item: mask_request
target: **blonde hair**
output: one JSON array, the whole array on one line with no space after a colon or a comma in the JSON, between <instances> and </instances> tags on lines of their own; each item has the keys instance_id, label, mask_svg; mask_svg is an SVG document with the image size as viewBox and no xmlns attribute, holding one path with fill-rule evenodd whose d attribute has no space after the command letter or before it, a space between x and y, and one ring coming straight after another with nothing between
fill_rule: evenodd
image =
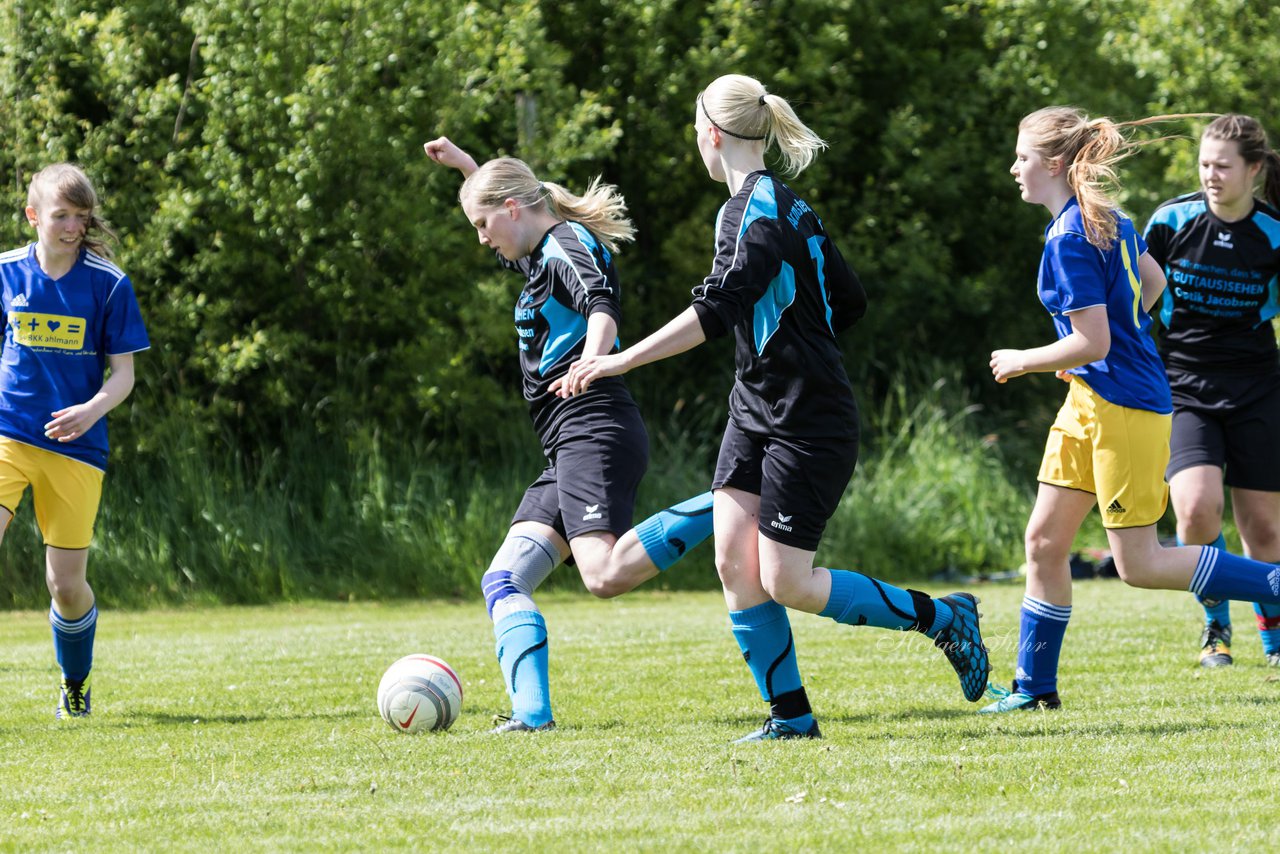
<instances>
[{"instance_id":1,"label":"blonde hair","mask_svg":"<svg viewBox=\"0 0 1280 854\"><path fill-rule=\"evenodd\" d=\"M468 200L484 208L500 207L507 199L513 199L523 207L544 207L555 217L579 222L595 234L611 252L618 252L618 242L633 240L635 228L626 215L626 202L615 186L603 183L599 175L592 180L585 195L577 196L559 184L540 181L526 163L514 158L499 158L487 162L465 179L459 193L459 201Z\"/></svg>"},{"instance_id":2,"label":"blonde hair","mask_svg":"<svg viewBox=\"0 0 1280 854\"><path fill-rule=\"evenodd\" d=\"M110 258L113 254L110 242L118 239L110 226L98 213L98 196L87 174L78 165L63 162L47 166L34 175L29 185L27 201L28 206L39 210L47 203L65 202L68 206L89 210L90 216L82 242L88 249L105 258Z\"/></svg>"},{"instance_id":3,"label":"blonde hair","mask_svg":"<svg viewBox=\"0 0 1280 854\"><path fill-rule=\"evenodd\" d=\"M745 75L731 74L718 77L699 96L699 105L707 120L722 132L738 139L750 141L763 141L765 150L776 143L783 160L783 172L791 177L797 175L811 164L819 152L827 147L827 143L800 121L794 110L784 98L767 92L763 84Z\"/></svg>"},{"instance_id":4,"label":"blonde hair","mask_svg":"<svg viewBox=\"0 0 1280 854\"><path fill-rule=\"evenodd\" d=\"M1280 154L1270 148L1266 132L1258 120L1250 116L1239 114L1226 114L1218 117L1203 131L1202 138L1236 142L1239 153L1247 164L1262 163L1263 194L1266 201L1274 207L1280 208Z\"/></svg>"},{"instance_id":5,"label":"blonde hair","mask_svg":"<svg viewBox=\"0 0 1280 854\"><path fill-rule=\"evenodd\" d=\"M1161 115L1120 123L1106 117L1091 118L1081 109L1068 106L1051 106L1036 111L1024 117L1019 124L1019 130L1026 133L1033 149L1047 162L1056 160L1066 168L1067 181L1078 201L1088 241L1099 249L1110 249L1117 236L1117 222L1114 212L1118 206L1109 193L1117 184L1115 166L1141 146L1172 138L1164 136L1148 140L1131 140L1125 131L1129 128L1176 119L1206 117L1205 113Z\"/></svg>"}]
</instances>

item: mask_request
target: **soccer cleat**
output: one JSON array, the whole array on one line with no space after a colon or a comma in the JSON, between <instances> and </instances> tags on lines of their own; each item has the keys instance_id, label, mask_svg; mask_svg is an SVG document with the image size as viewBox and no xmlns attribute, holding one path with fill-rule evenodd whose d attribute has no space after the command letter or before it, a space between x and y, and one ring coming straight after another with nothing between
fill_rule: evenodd
<instances>
[{"instance_id":1,"label":"soccer cleat","mask_svg":"<svg viewBox=\"0 0 1280 854\"><path fill-rule=\"evenodd\" d=\"M1230 648L1233 628L1229 625L1224 627L1215 619L1205 627L1201 639L1202 648L1200 652L1199 663L1201 667L1210 668L1229 666L1233 664Z\"/></svg>"},{"instance_id":2,"label":"soccer cleat","mask_svg":"<svg viewBox=\"0 0 1280 854\"><path fill-rule=\"evenodd\" d=\"M1280 667L1280 651L1266 653L1266 665L1273 667Z\"/></svg>"},{"instance_id":3,"label":"soccer cleat","mask_svg":"<svg viewBox=\"0 0 1280 854\"><path fill-rule=\"evenodd\" d=\"M539 726L531 726L517 718L501 715L495 715L493 721L495 725L490 734L503 734L517 732L545 732L554 730L556 725L554 720L550 720Z\"/></svg>"},{"instance_id":4,"label":"soccer cleat","mask_svg":"<svg viewBox=\"0 0 1280 854\"><path fill-rule=\"evenodd\" d=\"M59 700L55 712L56 718L61 719L89 716L91 710L90 695L91 691L88 677L81 681L69 680L64 677L61 682Z\"/></svg>"},{"instance_id":5,"label":"soccer cleat","mask_svg":"<svg viewBox=\"0 0 1280 854\"><path fill-rule=\"evenodd\" d=\"M987 649L983 643L979 625L979 615L976 609L979 600L969 593L955 593L941 598L953 611L953 622L935 637L934 645L942 650L958 675L966 701L975 702L981 698L988 683L988 675L991 669Z\"/></svg>"},{"instance_id":6,"label":"soccer cleat","mask_svg":"<svg viewBox=\"0 0 1280 854\"><path fill-rule=\"evenodd\" d=\"M1036 695L1031 695L1018 691L1011 691L991 684L987 689L987 693L997 701L980 709L979 714L991 714L1015 711L1057 710L1062 706L1057 691Z\"/></svg>"},{"instance_id":7,"label":"soccer cleat","mask_svg":"<svg viewBox=\"0 0 1280 854\"><path fill-rule=\"evenodd\" d=\"M786 723L770 717L764 723L761 729L735 740L734 744L752 743L771 740L796 739L802 738L817 739L823 738L816 720L807 731L801 732L792 728Z\"/></svg>"}]
</instances>

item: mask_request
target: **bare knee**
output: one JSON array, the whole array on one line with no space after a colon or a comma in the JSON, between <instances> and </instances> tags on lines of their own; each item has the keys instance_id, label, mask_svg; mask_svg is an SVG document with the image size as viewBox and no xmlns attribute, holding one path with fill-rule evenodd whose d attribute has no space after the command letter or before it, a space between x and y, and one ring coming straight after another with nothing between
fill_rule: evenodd
<instances>
[{"instance_id":1,"label":"bare knee","mask_svg":"<svg viewBox=\"0 0 1280 854\"><path fill-rule=\"evenodd\" d=\"M1024 545L1027 562L1033 570L1040 566L1054 566L1066 563L1069 559L1071 541L1064 542L1051 536L1047 532L1038 528L1028 527L1024 537Z\"/></svg>"}]
</instances>

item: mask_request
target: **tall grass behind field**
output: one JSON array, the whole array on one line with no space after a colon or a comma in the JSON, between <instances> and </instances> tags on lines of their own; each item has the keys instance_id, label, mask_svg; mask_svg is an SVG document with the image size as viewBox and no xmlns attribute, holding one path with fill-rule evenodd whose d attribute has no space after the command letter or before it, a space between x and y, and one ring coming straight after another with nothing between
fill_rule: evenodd
<instances>
[{"instance_id":1,"label":"tall grass behind field","mask_svg":"<svg viewBox=\"0 0 1280 854\"><path fill-rule=\"evenodd\" d=\"M234 437L214 443L178 428L165 454L119 454L109 470L90 560L90 581L105 604L136 606L178 602L254 604L285 600L473 596L525 490L545 464L526 421L492 424L495 452L474 460L387 434L342 440L299 429L280 447L246 447ZM1021 529L1029 509L1028 472L1011 472L994 444L984 441L977 414L956 380L923 374L893 383L883 404L864 404L864 441L858 470L826 533L818 561L894 579L919 578L947 568L969 573L1010 568L1021 562ZM637 500L635 520L709 488L724 419L721 402L705 402L699 407L647 414L652 458ZM29 498L25 498L0 550L0 606L41 607L48 602L43 580L43 554ZM704 545L651 585L670 589L717 588L711 545ZM554 588L581 589L575 569L564 566L547 583Z\"/></svg>"}]
</instances>

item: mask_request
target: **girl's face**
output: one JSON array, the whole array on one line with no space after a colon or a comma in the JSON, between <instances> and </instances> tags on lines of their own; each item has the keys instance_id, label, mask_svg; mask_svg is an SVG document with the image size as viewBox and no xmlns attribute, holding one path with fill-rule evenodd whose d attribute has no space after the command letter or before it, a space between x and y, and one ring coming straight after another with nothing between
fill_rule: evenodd
<instances>
[{"instance_id":1,"label":"girl's face","mask_svg":"<svg viewBox=\"0 0 1280 854\"><path fill-rule=\"evenodd\" d=\"M28 222L36 228L38 241L48 253L74 255L78 252L92 217L92 210L75 206L60 197L49 199L41 198L36 206L27 206L26 211Z\"/></svg>"},{"instance_id":2,"label":"girl's face","mask_svg":"<svg viewBox=\"0 0 1280 854\"><path fill-rule=\"evenodd\" d=\"M1015 148L1015 161L1009 169L1021 189L1021 198L1028 203L1037 204L1045 204L1050 198L1050 190L1055 186L1061 170L1058 166L1048 164L1032 145L1033 139L1024 131L1019 131Z\"/></svg>"},{"instance_id":3,"label":"girl's face","mask_svg":"<svg viewBox=\"0 0 1280 854\"><path fill-rule=\"evenodd\" d=\"M717 182L727 182L719 149L720 136L713 128L698 102L695 106L695 120L694 125L698 149L710 177Z\"/></svg>"},{"instance_id":4,"label":"girl's face","mask_svg":"<svg viewBox=\"0 0 1280 854\"><path fill-rule=\"evenodd\" d=\"M1243 206L1247 200L1251 201L1254 182L1261 167L1261 163L1248 164L1239 153L1239 146L1236 141L1205 138L1201 141L1199 152L1199 176L1202 189L1212 207L1233 209Z\"/></svg>"},{"instance_id":5,"label":"girl's face","mask_svg":"<svg viewBox=\"0 0 1280 854\"><path fill-rule=\"evenodd\" d=\"M465 214L476 229L480 243L495 250L508 260L514 261L527 255L530 251L521 219L521 207L514 199L508 199L500 206L487 208L479 207L469 200L463 201L462 206Z\"/></svg>"}]
</instances>

